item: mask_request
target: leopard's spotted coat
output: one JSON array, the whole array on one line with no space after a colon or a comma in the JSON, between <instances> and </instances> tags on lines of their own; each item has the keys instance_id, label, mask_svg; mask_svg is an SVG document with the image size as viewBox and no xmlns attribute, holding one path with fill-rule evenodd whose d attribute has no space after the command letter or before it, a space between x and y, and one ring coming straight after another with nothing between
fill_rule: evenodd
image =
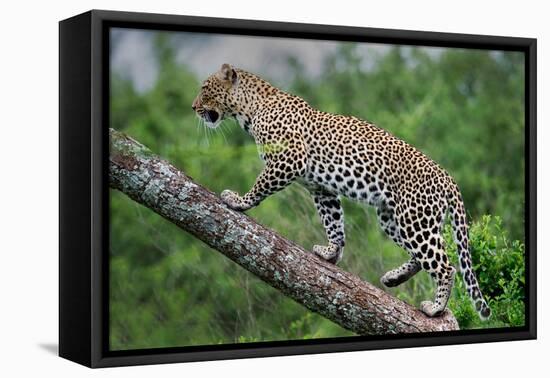
<instances>
[{"instance_id":1,"label":"leopard's spotted coat","mask_svg":"<svg viewBox=\"0 0 550 378\"><path fill-rule=\"evenodd\" d=\"M342 257L345 243L344 217L339 197L344 196L376 207L380 225L387 235L410 254L410 260L383 275L380 281L387 286L397 286L424 268L437 282L435 300L422 302L421 310L429 316L437 316L444 311L451 293L456 269L449 263L441 233L447 211L450 215L459 254L459 262L469 294L482 319L490 316L490 310L481 292L473 269L469 250L466 214L462 198L456 183L442 168L418 150L384 130L366 121L354 117L326 113L313 108L303 99L278 89L255 75L224 64L219 71L207 78L193 104L193 108L209 127L217 127L225 117L235 117L243 129L255 139L265 166L250 191L242 196L229 190L223 191L221 197L230 208L243 211L255 206L268 196L282 189L294 181L298 181L310 191L326 231L328 246L313 246L313 252L329 262L338 263Z\"/></svg>"}]
</instances>

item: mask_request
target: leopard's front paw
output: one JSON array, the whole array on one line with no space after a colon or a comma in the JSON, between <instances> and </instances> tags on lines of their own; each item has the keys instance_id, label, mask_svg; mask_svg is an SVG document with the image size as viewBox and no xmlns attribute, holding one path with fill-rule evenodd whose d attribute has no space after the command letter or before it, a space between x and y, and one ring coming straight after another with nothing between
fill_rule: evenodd
<instances>
[{"instance_id":1,"label":"leopard's front paw","mask_svg":"<svg viewBox=\"0 0 550 378\"><path fill-rule=\"evenodd\" d=\"M247 207L243 205L242 200L238 193L235 192L230 190L224 190L221 194L221 198L224 203L232 209L240 211L246 210L248 208Z\"/></svg>"}]
</instances>

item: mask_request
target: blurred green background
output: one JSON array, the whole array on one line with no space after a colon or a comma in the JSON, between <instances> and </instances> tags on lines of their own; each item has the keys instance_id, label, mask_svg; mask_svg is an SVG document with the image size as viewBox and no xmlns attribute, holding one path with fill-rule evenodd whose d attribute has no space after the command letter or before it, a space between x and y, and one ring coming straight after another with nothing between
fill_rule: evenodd
<instances>
[{"instance_id":1,"label":"blurred green background","mask_svg":"<svg viewBox=\"0 0 550 378\"><path fill-rule=\"evenodd\" d=\"M368 64L359 44L339 43L323 55L317 74L311 75L299 54L283 55L284 80L270 77L269 73L256 72L273 84L300 96L319 109L368 119L418 148L445 168L456 180L462 191L471 224L470 233L474 263L484 293L494 313L489 321L481 322L473 309L462 284L462 278L458 279L449 305L463 329L520 326L524 324L524 176L524 61L521 53L454 49L440 49L437 53L422 47L385 46L384 51L369 57ZM110 346L112 350L348 336L352 333L293 302L220 254L119 192L111 190L110 289ZM227 188L246 193L262 166L253 140L232 121L225 121L217 131L201 127L190 106L204 79L182 60L172 36L177 33L147 32L150 50L148 58L156 68L156 75L147 89L136 87L136 79L115 68L111 70L111 127L127 133L190 175L199 183L218 193ZM409 259L407 254L385 236L378 225L374 210L344 199L347 242L341 267L379 286L379 276ZM308 249L314 244L325 244L324 232L308 193L296 183L247 213L258 221ZM387 291L417 307L422 300L431 300L435 286L428 274L421 272L407 283ZM445 234L449 253L456 263L456 249L447 227ZM139 44L130 52L140 55Z\"/></svg>"}]
</instances>

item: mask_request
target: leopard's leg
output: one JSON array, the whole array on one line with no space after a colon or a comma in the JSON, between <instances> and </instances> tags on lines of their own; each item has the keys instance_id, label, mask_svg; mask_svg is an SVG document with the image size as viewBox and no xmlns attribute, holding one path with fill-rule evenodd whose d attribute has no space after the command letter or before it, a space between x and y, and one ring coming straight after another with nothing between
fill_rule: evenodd
<instances>
[{"instance_id":1,"label":"leopard's leg","mask_svg":"<svg viewBox=\"0 0 550 378\"><path fill-rule=\"evenodd\" d=\"M221 198L231 209L242 211L247 210L257 205L271 194L281 190L298 178L304 175L306 169L307 157L305 152L305 148L299 139L292 135L289 139L277 140L263 139L261 138L256 140L258 145L267 145L281 148L271 148L262 154L265 164L264 168L257 178L252 188L243 196L230 190L224 190L221 194Z\"/></svg>"},{"instance_id":2,"label":"leopard's leg","mask_svg":"<svg viewBox=\"0 0 550 378\"><path fill-rule=\"evenodd\" d=\"M392 287L397 286L405 282L421 270L420 264L413 256L410 260L400 266L385 273L380 279L381 283L388 287ZM388 236L397 244L402 247L404 247L403 241L400 235L398 226L394 216L394 212L383 203L377 208L377 215L381 227Z\"/></svg>"},{"instance_id":3,"label":"leopard's leg","mask_svg":"<svg viewBox=\"0 0 550 378\"><path fill-rule=\"evenodd\" d=\"M402 247L403 247L402 237L400 236L398 226L394 215L394 211L387 206L383 201L376 209L379 222L382 229L386 234L389 237L397 244Z\"/></svg>"},{"instance_id":4,"label":"leopard's leg","mask_svg":"<svg viewBox=\"0 0 550 378\"><path fill-rule=\"evenodd\" d=\"M314 245L313 252L322 258L332 263L336 264L341 260L345 243L344 220L343 210L338 196L327 192L319 191L311 192L316 207L322 223L325 229L326 235L329 242L327 246Z\"/></svg>"},{"instance_id":5,"label":"leopard's leg","mask_svg":"<svg viewBox=\"0 0 550 378\"><path fill-rule=\"evenodd\" d=\"M421 266L419 262L414 259L411 259L397 268L391 270L385 273L380 279L381 283L388 287L394 287L399 285L405 282L421 270Z\"/></svg>"},{"instance_id":6,"label":"leopard's leg","mask_svg":"<svg viewBox=\"0 0 550 378\"><path fill-rule=\"evenodd\" d=\"M224 190L221 194L222 201L234 210L244 211L256 206L262 201L270 195L281 190L287 186L303 173L304 167L303 161L292 161L292 154L289 154L290 159L280 159L276 161L272 161L268 162L260 174L257 178L255 183L251 189L243 196L231 190Z\"/></svg>"},{"instance_id":7,"label":"leopard's leg","mask_svg":"<svg viewBox=\"0 0 550 378\"><path fill-rule=\"evenodd\" d=\"M421 268L430 274L437 284L436 292L434 301L425 301L421 303L420 309L427 315L432 317L442 314L445 309L451 294L456 270L450 263L445 251L444 241L441 232L444 213L441 206L438 206L437 198L432 198L432 203L429 207L429 211L425 211L413 218L410 213L402 214L395 214L395 216L403 246L410 254L413 259L419 263Z\"/></svg>"},{"instance_id":8,"label":"leopard's leg","mask_svg":"<svg viewBox=\"0 0 550 378\"><path fill-rule=\"evenodd\" d=\"M452 292L456 270L450 263L444 249L444 242L441 235L432 235L429 241L425 242L427 253L419 257L422 268L428 272L437 283L436 295L434 301L423 301L419 308L427 315L432 317L442 314L446 307L448 301Z\"/></svg>"}]
</instances>

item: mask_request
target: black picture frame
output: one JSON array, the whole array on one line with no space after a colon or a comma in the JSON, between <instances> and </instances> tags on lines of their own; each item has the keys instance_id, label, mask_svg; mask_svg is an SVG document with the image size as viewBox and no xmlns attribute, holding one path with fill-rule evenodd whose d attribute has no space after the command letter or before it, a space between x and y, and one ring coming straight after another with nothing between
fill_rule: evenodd
<instances>
[{"instance_id":1,"label":"black picture frame","mask_svg":"<svg viewBox=\"0 0 550 378\"><path fill-rule=\"evenodd\" d=\"M59 128L60 184L59 201L59 356L90 367L100 367L287 355L471 343L536 339L536 307L536 39L492 36L412 31L197 17L93 10L60 22L59 27ZM109 221L108 162L109 140L108 134L109 108L109 31L111 27L269 36L414 45L521 51L525 54L525 113L526 169L525 186L526 300L526 326L519 328L459 331L426 334L271 342L135 350L114 352L108 350L108 239Z\"/></svg>"}]
</instances>

